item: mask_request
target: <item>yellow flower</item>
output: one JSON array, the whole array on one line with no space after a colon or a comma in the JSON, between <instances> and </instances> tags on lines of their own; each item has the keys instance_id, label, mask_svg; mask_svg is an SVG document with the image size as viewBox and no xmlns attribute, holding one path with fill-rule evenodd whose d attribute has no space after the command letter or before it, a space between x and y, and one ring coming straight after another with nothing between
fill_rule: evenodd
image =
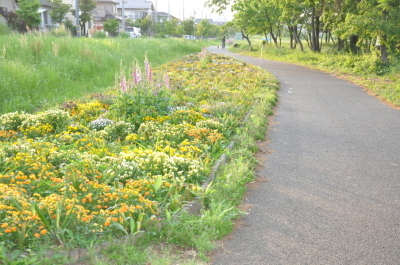
<instances>
[{"instance_id":1,"label":"yellow flower","mask_svg":"<svg viewBox=\"0 0 400 265\"><path fill-rule=\"evenodd\" d=\"M8 227L8 223L4 223L0 226L3 228L4 228Z\"/></svg>"},{"instance_id":2,"label":"yellow flower","mask_svg":"<svg viewBox=\"0 0 400 265\"><path fill-rule=\"evenodd\" d=\"M109 226L111 224L110 221L106 221L104 224L104 226Z\"/></svg>"}]
</instances>

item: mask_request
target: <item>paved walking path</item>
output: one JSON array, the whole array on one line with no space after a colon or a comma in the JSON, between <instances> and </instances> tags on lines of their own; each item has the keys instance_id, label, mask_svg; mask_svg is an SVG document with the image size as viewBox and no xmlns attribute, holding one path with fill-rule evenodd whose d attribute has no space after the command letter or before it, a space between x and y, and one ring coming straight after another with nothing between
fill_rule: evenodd
<instances>
[{"instance_id":1,"label":"paved walking path","mask_svg":"<svg viewBox=\"0 0 400 265\"><path fill-rule=\"evenodd\" d=\"M387 106L365 92L362 88L334 77L329 74L289 64L236 55L225 50L209 47L210 51L229 55L252 64L258 65L275 75L281 83L279 106L275 113L274 124L269 130L270 142L264 146L272 151L267 157L265 168L259 172L270 181L260 183L257 188L251 189L244 203L252 206L243 219L243 223L223 245L212 258L213 265L284 264L324 264L400 265L400 111Z\"/></svg>"}]
</instances>

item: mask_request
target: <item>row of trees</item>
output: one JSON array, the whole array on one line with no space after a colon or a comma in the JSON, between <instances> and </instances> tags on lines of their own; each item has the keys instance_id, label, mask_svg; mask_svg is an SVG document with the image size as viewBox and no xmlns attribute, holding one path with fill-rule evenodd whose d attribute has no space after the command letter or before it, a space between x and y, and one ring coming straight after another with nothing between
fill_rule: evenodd
<instances>
[{"instance_id":1,"label":"row of trees","mask_svg":"<svg viewBox=\"0 0 400 265\"><path fill-rule=\"evenodd\" d=\"M41 21L40 14L38 10L41 4L39 0L19 0L18 5L19 9L14 12L10 12L5 16L7 23L11 29L16 30L20 32L25 32L29 29L31 30L36 28L40 25ZM48 0L52 5L50 12L50 16L53 22L61 24L64 20L68 12L72 11L73 14L75 14L74 10L71 10L72 5L63 3L62 0ZM80 9L79 21L83 32L85 32L85 26L87 22L91 21L92 17L91 13L97 5L95 0L79 0L79 11ZM72 27L72 23L70 22L70 23Z\"/></svg>"},{"instance_id":2,"label":"row of trees","mask_svg":"<svg viewBox=\"0 0 400 265\"><path fill-rule=\"evenodd\" d=\"M249 35L263 34L271 37L271 41L279 45L283 30L287 28L289 32L291 49L298 47L303 50L304 46L301 40L304 39L311 50L317 52L321 52L321 40L333 40L338 50L345 49L355 53L362 51L369 52L375 45L379 47L382 62L388 62L388 54L398 54L400 39L400 0L394 0L266 0L208 0L208 5L221 13L230 3L235 13L234 19L231 23L238 27L251 46Z\"/></svg>"},{"instance_id":3,"label":"row of trees","mask_svg":"<svg viewBox=\"0 0 400 265\"><path fill-rule=\"evenodd\" d=\"M171 36L194 35L201 38L207 38L218 37L224 34L225 27L212 24L207 20L202 20L197 26L195 23L193 18L189 18L185 20L181 21L177 19L166 20L161 22L155 22L149 17L148 17L128 23L132 26L141 28L141 33L148 35L155 35L159 37Z\"/></svg>"},{"instance_id":4,"label":"row of trees","mask_svg":"<svg viewBox=\"0 0 400 265\"><path fill-rule=\"evenodd\" d=\"M127 26L140 27L142 32L147 35L155 35L161 37L168 35L169 36L194 35L203 38L217 37L225 33L222 27L211 24L208 20L201 21L199 25L195 25L193 17L182 21L182 22L176 19L173 19L155 23L149 16L134 22L128 19L127 22ZM40 4L39 0L19 0L18 4L19 8L16 13L10 12L6 17L7 23L13 30L17 30L20 32L25 32L29 29L35 29L40 23L40 14L38 11ZM71 10L71 5L62 3L62 0L49 0L52 4L52 8L50 12L50 17L54 23L62 23L67 13L71 11L75 14L74 10ZM82 31L86 32L85 26L91 19L91 14L96 6L96 2L92 0L80 0L79 2L80 14L79 19ZM110 30L117 29L112 32L115 35L118 30L118 21L107 21L106 25L110 24L111 25L106 27Z\"/></svg>"}]
</instances>

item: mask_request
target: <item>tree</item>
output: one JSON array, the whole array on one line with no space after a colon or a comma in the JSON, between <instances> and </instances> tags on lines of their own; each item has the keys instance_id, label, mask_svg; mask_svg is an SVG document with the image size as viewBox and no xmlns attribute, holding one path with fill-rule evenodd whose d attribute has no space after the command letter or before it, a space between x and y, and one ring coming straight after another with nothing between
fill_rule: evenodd
<instances>
[{"instance_id":1,"label":"tree","mask_svg":"<svg viewBox=\"0 0 400 265\"><path fill-rule=\"evenodd\" d=\"M150 16L146 16L145 18L139 20L140 24L141 31L142 33L146 33L150 35L150 30L153 24L153 21Z\"/></svg>"},{"instance_id":2,"label":"tree","mask_svg":"<svg viewBox=\"0 0 400 265\"><path fill-rule=\"evenodd\" d=\"M167 35L171 36L178 35L178 28L179 20L177 19L171 19L166 21L165 22L165 31Z\"/></svg>"},{"instance_id":3,"label":"tree","mask_svg":"<svg viewBox=\"0 0 400 265\"><path fill-rule=\"evenodd\" d=\"M39 25L41 21L40 16L40 12L39 14L38 10L40 6L40 2L37 0L20 0L18 4L19 10L16 10L16 12L21 19L26 22L26 23L29 28L29 29L33 29L37 27Z\"/></svg>"},{"instance_id":4,"label":"tree","mask_svg":"<svg viewBox=\"0 0 400 265\"><path fill-rule=\"evenodd\" d=\"M192 17L190 18L185 20L181 22L180 26L182 33L182 34L187 35L194 35L195 29L194 19Z\"/></svg>"},{"instance_id":5,"label":"tree","mask_svg":"<svg viewBox=\"0 0 400 265\"><path fill-rule=\"evenodd\" d=\"M196 35L199 36L204 39L210 37L212 32L212 24L207 20L205 19L201 21L199 25L197 25L196 31Z\"/></svg>"},{"instance_id":6,"label":"tree","mask_svg":"<svg viewBox=\"0 0 400 265\"><path fill-rule=\"evenodd\" d=\"M86 31L85 25L92 20L92 11L96 8L97 2L92 0L80 0L79 3L79 9L81 13L80 17L79 15L80 20L80 24L82 28L81 30L84 34Z\"/></svg>"},{"instance_id":7,"label":"tree","mask_svg":"<svg viewBox=\"0 0 400 265\"><path fill-rule=\"evenodd\" d=\"M63 21L66 15L70 10L72 5L63 3L62 0L51 0L52 6L51 10L50 11L50 16L53 22L60 23L60 25Z\"/></svg>"},{"instance_id":8,"label":"tree","mask_svg":"<svg viewBox=\"0 0 400 265\"><path fill-rule=\"evenodd\" d=\"M116 19L107 19L107 21L103 23L104 29L104 30L110 34L110 36L117 36L118 31L119 27L119 21Z\"/></svg>"}]
</instances>

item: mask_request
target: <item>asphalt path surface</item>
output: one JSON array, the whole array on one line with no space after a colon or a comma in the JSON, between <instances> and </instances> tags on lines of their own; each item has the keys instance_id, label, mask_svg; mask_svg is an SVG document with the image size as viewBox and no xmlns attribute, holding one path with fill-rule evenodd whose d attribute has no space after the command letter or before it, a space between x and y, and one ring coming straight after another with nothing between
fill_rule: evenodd
<instances>
[{"instance_id":1,"label":"asphalt path surface","mask_svg":"<svg viewBox=\"0 0 400 265\"><path fill-rule=\"evenodd\" d=\"M277 77L281 84L278 107L268 132L269 142L260 148L271 153L266 154L265 167L257 172L269 181L262 181L254 188L250 189L243 203L248 205L249 209L242 219L241 224L212 256L212 265L281 264L326 264L400 265L400 112L369 95L360 87L323 72L289 64L238 55L210 46L209 51L228 55L263 68Z\"/></svg>"}]
</instances>

